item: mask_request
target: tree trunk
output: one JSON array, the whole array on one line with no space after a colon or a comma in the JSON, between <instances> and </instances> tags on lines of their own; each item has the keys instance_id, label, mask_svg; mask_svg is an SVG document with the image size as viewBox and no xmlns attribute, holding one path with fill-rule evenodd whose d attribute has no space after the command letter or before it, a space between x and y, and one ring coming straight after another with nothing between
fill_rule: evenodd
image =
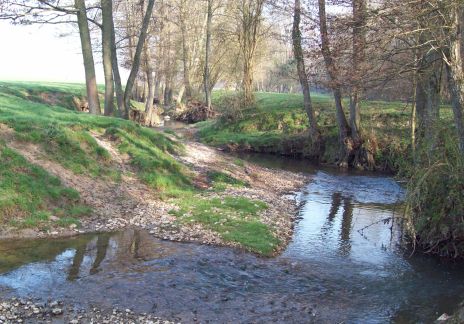
<instances>
[{"instance_id":1,"label":"tree trunk","mask_svg":"<svg viewBox=\"0 0 464 324\"><path fill-rule=\"evenodd\" d=\"M316 158L319 158L321 154L321 136L318 128L314 110L312 105L310 93L310 88L306 73L303 52L301 44L301 33L300 29L301 11L301 5L300 0L295 0L294 7L294 16L292 34L294 56L297 64L297 69L300 83L302 88L304 100L304 106L309 122L310 135L313 146L313 153Z\"/></svg>"},{"instance_id":2,"label":"tree trunk","mask_svg":"<svg viewBox=\"0 0 464 324\"><path fill-rule=\"evenodd\" d=\"M117 53L116 41L114 25L113 15L111 10L110 24L111 22L111 54L113 74L115 87L116 97L118 112L119 116L125 116L124 105L124 94L122 86L121 76L120 76L118 60Z\"/></svg>"},{"instance_id":3,"label":"tree trunk","mask_svg":"<svg viewBox=\"0 0 464 324\"><path fill-rule=\"evenodd\" d=\"M185 93L186 101L190 100L192 96L192 89L190 79L190 65L189 50L187 42L187 31L185 23L186 19L186 11L185 13L186 7L185 0L181 0L180 17L180 22L179 20L181 32L182 51L183 71L183 80L185 88Z\"/></svg>"},{"instance_id":4,"label":"tree trunk","mask_svg":"<svg viewBox=\"0 0 464 324\"><path fill-rule=\"evenodd\" d=\"M108 116L112 115L114 111L114 86L112 61L112 42L113 38L112 13L112 0L101 0L102 16L102 41L103 63L105 82L105 93L104 114Z\"/></svg>"},{"instance_id":5,"label":"tree trunk","mask_svg":"<svg viewBox=\"0 0 464 324\"><path fill-rule=\"evenodd\" d=\"M75 7L77 10L77 18L80 37L85 72L87 97L90 113L100 115L101 111L98 94L94 62L91 41L87 17L86 5L84 0L75 0Z\"/></svg>"},{"instance_id":6,"label":"tree trunk","mask_svg":"<svg viewBox=\"0 0 464 324\"><path fill-rule=\"evenodd\" d=\"M148 94L146 99L145 112L148 113L153 109L154 93L155 88L154 90L155 83L154 85L153 65L151 61L151 55L149 47L149 44L146 44L145 48L146 70L146 74L148 90Z\"/></svg>"},{"instance_id":7,"label":"tree trunk","mask_svg":"<svg viewBox=\"0 0 464 324\"><path fill-rule=\"evenodd\" d=\"M141 61L141 57L147 34L147 32L152 14L155 0L148 0L147 8L144 16L140 33L137 45L132 64L132 67L126 84L126 88L124 94L124 101L125 111L128 112L130 108L130 102L132 90L135 80L137 76Z\"/></svg>"},{"instance_id":8,"label":"tree trunk","mask_svg":"<svg viewBox=\"0 0 464 324\"><path fill-rule=\"evenodd\" d=\"M464 40L464 34L463 30L464 26L464 9L458 0L453 6L452 11L452 25L449 50L446 67L448 86L450 91L454 118L458 139L460 153L464 156L464 75L463 66L462 47Z\"/></svg>"},{"instance_id":9,"label":"tree trunk","mask_svg":"<svg viewBox=\"0 0 464 324\"><path fill-rule=\"evenodd\" d=\"M255 97L254 98L253 79L254 68L253 65L253 57L247 57L244 61L243 80L244 100L246 104L247 105L251 105L254 103Z\"/></svg>"},{"instance_id":10,"label":"tree trunk","mask_svg":"<svg viewBox=\"0 0 464 324\"><path fill-rule=\"evenodd\" d=\"M210 77L209 58L211 50L211 38L212 16L212 4L213 0L207 0L207 13L206 36L206 41L205 58L204 79L204 80L205 102L209 110L211 107L211 102L210 81Z\"/></svg>"},{"instance_id":11,"label":"tree trunk","mask_svg":"<svg viewBox=\"0 0 464 324\"><path fill-rule=\"evenodd\" d=\"M416 111L418 123L418 138L421 142L428 146L428 153L432 155L438 141L438 128L440 101L442 66L442 62L440 55L437 51L428 50L423 56L419 63L418 76L416 86Z\"/></svg>"},{"instance_id":12,"label":"tree trunk","mask_svg":"<svg viewBox=\"0 0 464 324\"><path fill-rule=\"evenodd\" d=\"M360 100L360 95L362 87L362 66L365 56L365 46L366 42L365 37L366 11L366 0L352 0L353 14L353 47L352 70L353 68L352 77L352 85L350 97L350 119L351 135L356 142L361 142L361 131Z\"/></svg>"},{"instance_id":13,"label":"tree trunk","mask_svg":"<svg viewBox=\"0 0 464 324\"><path fill-rule=\"evenodd\" d=\"M318 0L318 9L320 29L321 45L321 50L330 80L330 86L333 92L336 109L336 117L339 130L339 141L340 145L339 162L339 167L348 167L349 157L352 152L353 144L349 134L350 130L347 122L342 103L342 99L341 88L338 79L338 72L330 48L330 44L327 25L326 7L325 0Z\"/></svg>"}]
</instances>

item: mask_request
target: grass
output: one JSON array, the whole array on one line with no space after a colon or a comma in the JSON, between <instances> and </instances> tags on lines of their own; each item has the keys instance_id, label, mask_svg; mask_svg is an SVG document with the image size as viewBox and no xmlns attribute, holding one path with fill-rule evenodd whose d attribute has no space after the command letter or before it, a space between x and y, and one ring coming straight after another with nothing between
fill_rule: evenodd
<instances>
[{"instance_id":1,"label":"grass","mask_svg":"<svg viewBox=\"0 0 464 324\"><path fill-rule=\"evenodd\" d=\"M182 154L184 146L169 135L142 127L132 122L116 118L91 115L74 111L68 100L74 96L82 96L85 92L84 85L72 84L10 82L0 82L0 122L11 127L17 140L36 144L42 148L49 158L76 174L111 181L119 181L121 175L111 158L110 153L98 144L93 135L103 136L115 144L120 153L127 156L139 179L158 193L161 198L170 199L180 207L176 213L181 222L197 222L220 234L224 240L237 243L254 252L270 255L280 242L274 237L270 228L259 221L258 213L268 208L263 203L239 197L226 197L224 201L206 197L203 192L195 187L192 172L174 158L172 154ZM63 187L59 180L40 168L30 164L21 156L1 143L0 170L0 223L8 223L20 228L33 227L48 229L52 223L51 216L59 217L52 224L62 226L79 225L79 219L93 212L88 207L79 203L79 195L75 190ZM207 177L215 192L222 191L229 187L243 187L249 184L222 172L210 172ZM243 165L243 161L237 160L236 165Z\"/></svg>"},{"instance_id":2,"label":"grass","mask_svg":"<svg viewBox=\"0 0 464 324\"><path fill-rule=\"evenodd\" d=\"M191 189L188 171L170 155L182 151L182 145L155 131L141 127L129 121L116 118L90 115L65 108L66 100L62 101L64 94L73 95L85 93L85 85L71 84L8 82L0 82L0 122L11 127L17 140L37 144L43 149L49 159L57 162L77 175L83 175L111 181L120 181L120 172L114 164L108 151L99 145L92 134L105 134L118 141L121 153L128 153L140 179L162 194ZM44 170L28 164L25 159L2 144L0 188L0 221L7 222L17 227L44 227L52 214L61 218L56 224L64 226L78 224L78 220L91 212L88 207L78 204L79 196L75 190L61 187L58 179L51 176ZM40 94L45 97L53 96L56 100L56 106L40 102L30 94Z\"/></svg>"},{"instance_id":3,"label":"grass","mask_svg":"<svg viewBox=\"0 0 464 324\"><path fill-rule=\"evenodd\" d=\"M236 242L251 251L265 255L271 255L280 242L272 233L268 226L260 222L258 217L258 213L268 208L265 203L242 197L227 197L222 200L218 198L188 199L177 200L178 210L172 210L170 213L178 217L179 221L184 222L197 222L218 233L226 241Z\"/></svg>"},{"instance_id":4,"label":"grass","mask_svg":"<svg viewBox=\"0 0 464 324\"><path fill-rule=\"evenodd\" d=\"M53 106L32 101L20 94L31 89L42 92L67 91L74 93L85 90L83 85L20 83L10 83L0 82L0 122L8 125L16 131L16 137L21 140L38 144L42 146L49 158L58 162L75 173L117 181L120 176L119 172L114 166L107 151L97 143L91 133L95 133L111 135L121 142L120 149L131 156L131 161L136 168L141 179L156 190L173 190L177 188L180 183L187 183L188 176L180 164L169 153L182 152L182 145L155 131L141 127L135 123L117 118L91 115L70 110L58 105Z\"/></svg>"},{"instance_id":5,"label":"grass","mask_svg":"<svg viewBox=\"0 0 464 324\"><path fill-rule=\"evenodd\" d=\"M299 94L256 93L256 107L244 110L242 117L232 122L225 122L220 120L203 122L198 124L200 138L206 143L217 146L226 146L233 150L246 150L258 152L302 156L311 156L311 146L307 128L308 120L303 107L303 97ZM363 101L362 106L362 119L364 132L371 138L375 138L378 148L375 158L379 165L383 165L390 169L398 170L403 159L408 158L409 146L409 135L410 105L401 102ZM330 95L320 94L312 94L313 105L318 113L317 122L326 141L326 150L322 160L331 163L336 160L338 151L338 139L333 100ZM220 105L224 97L231 94L224 91L215 91L213 95L213 102L216 106ZM451 120L452 112L449 106L443 106L441 113L443 120ZM348 102L344 101L345 107L348 107Z\"/></svg>"},{"instance_id":6,"label":"grass","mask_svg":"<svg viewBox=\"0 0 464 324\"><path fill-rule=\"evenodd\" d=\"M246 187L250 185L246 182L235 178L230 175L223 172L215 171L211 171L209 172L208 173L208 177L209 181L213 184L213 189L216 191L222 191L226 189L228 185L230 185L236 187Z\"/></svg>"},{"instance_id":7,"label":"grass","mask_svg":"<svg viewBox=\"0 0 464 324\"><path fill-rule=\"evenodd\" d=\"M40 227L44 228L50 223L49 219L53 211L57 209L61 211L60 220L70 217L79 217L84 214L74 212L78 207L79 197L79 193L73 189L64 187L58 178L52 176L43 169L28 162L23 157L13 150L0 143L0 165L2 166L0 170L0 221L21 228Z\"/></svg>"}]
</instances>

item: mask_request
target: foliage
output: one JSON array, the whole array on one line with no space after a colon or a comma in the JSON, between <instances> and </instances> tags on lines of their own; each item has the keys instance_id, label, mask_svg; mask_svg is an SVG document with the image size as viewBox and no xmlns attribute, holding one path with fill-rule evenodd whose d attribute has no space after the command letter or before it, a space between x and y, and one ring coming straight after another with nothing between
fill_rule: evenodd
<instances>
[{"instance_id":1,"label":"foliage","mask_svg":"<svg viewBox=\"0 0 464 324\"><path fill-rule=\"evenodd\" d=\"M421 146L416 159L416 164L411 171L412 176L408 184L408 194L407 198L408 214L410 221L410 233L417 245L428 253L448 258L464 258L464 202L463 198L464 188L464 161L454 145L438 145L432 152L428 145ZM457 142L448 138L454 135L449 129L442 129L442 137L447 138L447 143Z\"/></svg>"}]
</instances>

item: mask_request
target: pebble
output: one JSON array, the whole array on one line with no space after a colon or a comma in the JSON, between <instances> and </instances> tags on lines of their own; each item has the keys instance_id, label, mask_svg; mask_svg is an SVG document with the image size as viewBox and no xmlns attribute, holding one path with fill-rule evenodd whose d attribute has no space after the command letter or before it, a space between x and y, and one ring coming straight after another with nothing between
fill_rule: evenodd
<instances>
[{"instance_id":1,"label":"pebble","mask_svg":"<svg viewBox=\"0 0 464 324\"><path fill-rule=\"evenodd\" d=\"M54 315L59 315L63 313L63 310L60 308L54 308L53 307L52 312Z\"/></svg>"}]
</instances>

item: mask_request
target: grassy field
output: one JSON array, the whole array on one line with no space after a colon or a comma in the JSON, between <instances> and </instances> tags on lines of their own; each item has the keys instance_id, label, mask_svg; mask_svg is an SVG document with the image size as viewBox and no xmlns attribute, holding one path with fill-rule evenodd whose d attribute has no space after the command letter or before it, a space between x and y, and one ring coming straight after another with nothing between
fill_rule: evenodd
<instances>
[{"instance_id":1,"label":"grassy field","mask_svg":"<svg viewBox=\"0 0 464 324\"><path fill-rule=\"evenodd\" d=\"M116 118L90 115L72 110L72 95L81 96L86 92L83 84L72 84L10 82L0 82L0 124L4 124L14 130L15 141L37 144L50 160L58 163L75 174L113 182L120 181L121 173L107 151L96 142L94 135L105 136L115 143L119 152L130 157L130 162L139 179L150 187L162 199L171 200L180 207L175 214L181 222L197 222L219 233L224 240L236 242L248 249L263 254L270 254L279 243L273 236L269 228L257 220L256 213L264 208L260 203L244 198L230 198L227 204L222 205L194 186L194 174L189 168L176 160L173 155L182 153L184 148L182 144L166 134L142 127L132 122ZM51 224L65 227L71 224L79 224L79 219L91 214L92 210L80 202L79 193L72 188L65 188L59 180L40 167L31 164L17 152L10 148L0 135L0 223L18 228L38 228L44 231L48 230ZM213 172L208 176L213 191L222 191L228 186L243 186L247 184L219 172ZM49 220L52 215L59 218L58 222Z\"/></svg>"},{"instance_id":2,"label":"grassy field","mask_svg":"<svg viewBox=\"0 0 464 324\"><path fill-rule=\"evenodd\" d=\"M231 149L280 154L303 156L307 156L311 148L307 130L308 120L303 108L303 99L301 94L256 93L256 107L243 111L243 116L234 122L209 121L198 124L200 138L205 142L212 145L227 147ZM386 169L398 170L408 155L410 144L410 123L411 105L400 102L366 101L362 103L362 121L364 132L376 140L378 147L375 158L380 167ZM337 140L337 131L333 100L329 95L321 94L312 94L313 104L317 112L317 120L326 141L326 150L322 161L330 163L335 161L338 147ZM222 100L229 93L222 91L215 91L213 97L213 103L217 106L223 105ZM450 120L452 112L449 106L444 106L441 112L443 120ZM348 108L348 101L343 104Z\"/></svg>"}]
</instances>

